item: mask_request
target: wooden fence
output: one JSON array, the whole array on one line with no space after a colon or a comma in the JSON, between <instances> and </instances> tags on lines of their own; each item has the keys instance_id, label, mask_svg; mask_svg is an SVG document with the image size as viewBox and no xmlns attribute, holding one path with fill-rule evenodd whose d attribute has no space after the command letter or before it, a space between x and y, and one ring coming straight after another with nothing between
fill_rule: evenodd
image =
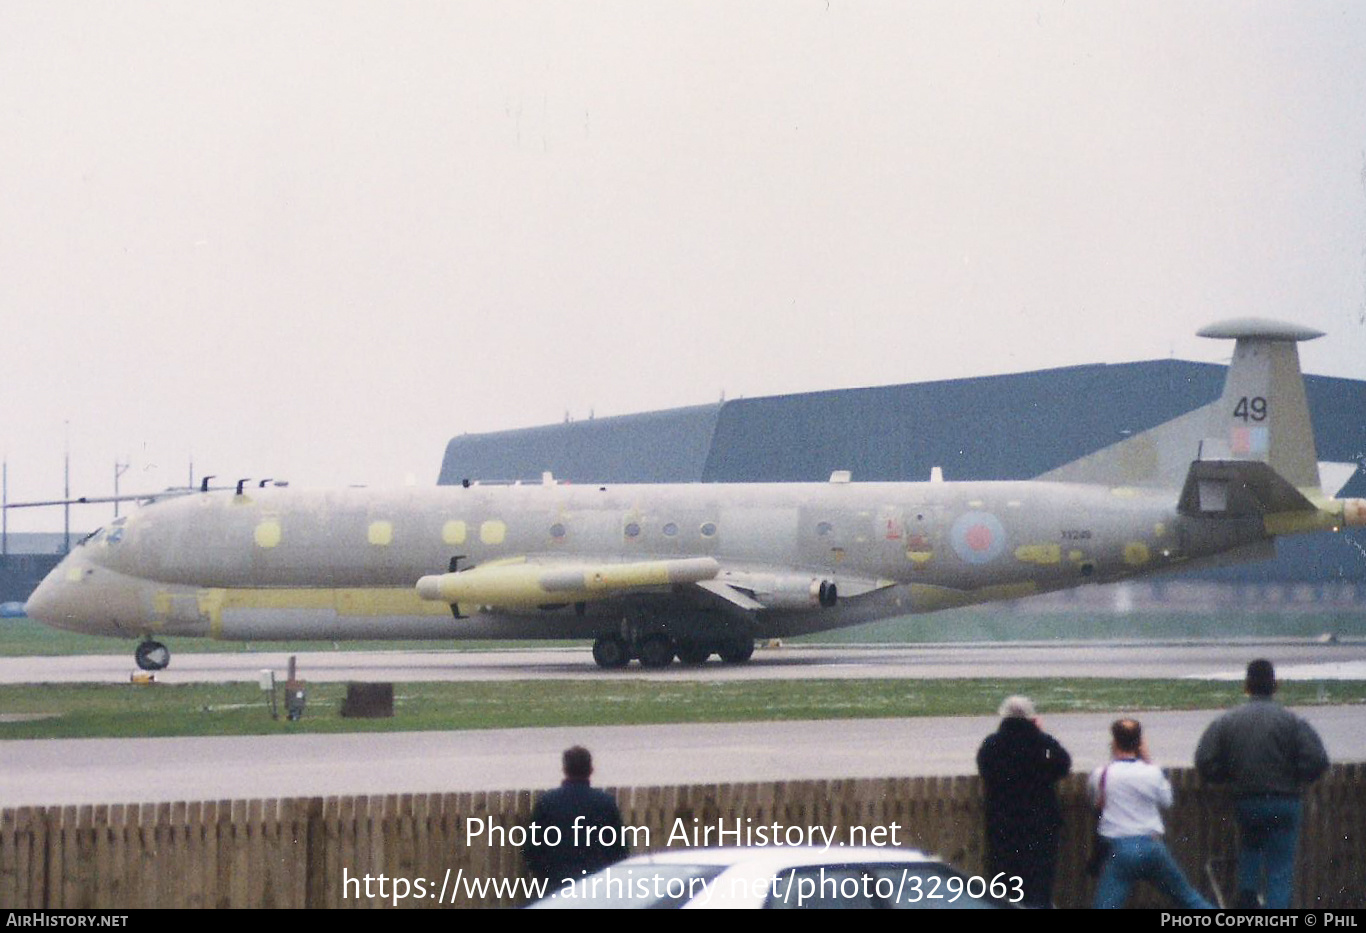
<instances>
[{"instance_id":1,"label":"wooden fence","mask_svg":"<svg viewBox=\"0 0 1366 933\"><path fill-rule=\"evenodd\" d=\"M399 907L510 906L525 901L525 889L506 886L522 876L519 850L498 836L529 824L533 793L525 791L4 809L0 814L0 906L11 908L276 907L393 907L397 878L408 894ZM849 842L852 832L899 829L895 842L937 853L967 873L981 874L985 867L981 794L978 777L827 780L614 789L626 824L648 832L650 849L670 848L670 830L752 818L752 825L822 826ZM1366 907L1366 764L1338 764L1306 795L1297 880L1298 903L1302 907ZM1192 771L1173 771L1177 805L1168 816L1169 844L1198 888L1211 891L1207 865L1228 891L1237 837L1230 804L1223 791L1202 785ZM1059 906L1087 906L1093 888L1083 869L1092 823L1081 776L1072 776L1060 787L1066 821L1055 896ZM1132 903L1157 907L1161 898L1144 889ZM485 829L473 841L467 836L481 824Z\"/></svg>"}]
</instances>

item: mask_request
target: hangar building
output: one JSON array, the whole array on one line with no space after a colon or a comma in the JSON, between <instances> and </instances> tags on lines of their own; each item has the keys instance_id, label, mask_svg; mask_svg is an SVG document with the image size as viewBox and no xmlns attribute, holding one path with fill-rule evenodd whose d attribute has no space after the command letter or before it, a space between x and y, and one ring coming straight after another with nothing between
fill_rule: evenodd
<instances>
[{"instance_id":1,"label":"hangar building","mask_svg":"<svg viewBox=\"0 0 1366 933\"><path fill-rule=\"evenodd\" d=\"M538 480L543 470L575 483L825 481L833 470L851 470L855 481L925 481L937 465L947 480L1025 480L1216 400L1222 391L1226 366L1173 359L1121 364L1095 364L1006 375L730 400L720 403L490 433L459 435L448 442L438 482ZM1353 528L1343 533L1280 539L1275 561L1202 571L1197 578L1244 584L1298 584L1299 599L1366 604L1366 530ZM1366 496L1366 381L1308 375L1305 379L1320 461L1357 464L1338 496Z\"/></svg>"}]
</instances>

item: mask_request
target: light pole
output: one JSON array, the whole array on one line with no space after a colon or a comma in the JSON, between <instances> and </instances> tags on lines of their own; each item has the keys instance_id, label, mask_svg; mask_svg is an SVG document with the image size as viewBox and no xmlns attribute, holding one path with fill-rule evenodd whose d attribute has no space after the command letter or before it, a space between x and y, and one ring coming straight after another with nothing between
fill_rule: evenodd
<instances>
[{"instance_id":1,"label":"light pole","mask_svg":"<svg viewBox=\"0 0 1366 933\"><path fill-rule=\"evenodd\" d=\"M114 463L114 517L118 519L119 513L119 480L122 474L128 470L130 465L128 461L121 464L116 459Z\"/></svg>"}]
</instances>

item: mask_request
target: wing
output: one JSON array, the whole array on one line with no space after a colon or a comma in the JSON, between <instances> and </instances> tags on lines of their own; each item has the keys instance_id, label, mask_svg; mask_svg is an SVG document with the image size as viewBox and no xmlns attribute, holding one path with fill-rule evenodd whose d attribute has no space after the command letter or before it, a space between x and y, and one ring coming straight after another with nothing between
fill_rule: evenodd
<instances>
[{"instance_id":1,"label":"wing","mask_svg":"<svg viewBox=\"0 0 1366 933\"><path fill-rule=\"evenodd\" d=\"M784 568L751 568L739 569L723 568L714 577L696 582L698 587L736 607L750 611L769 609L797 610L833 607L838 600L847 600L893 585L895 581L863 579L842 574L837 578L832 575L806 573Z\"/></svg>"},{"instance_id":2,"label":"wing","mask_svg":"<svg viewBox=\"0 0 1366 933\"><path fill-rule=\"evenodd\" d=\"M825 576L781 568L725 568L712 557L686 558L623 563L565 560L543 561L521 557L478 565L468 570L421 577L416 586L420 598L456 605L477 606L499 609L518 609L602 600L680 585L693 585L735 608L751 612L769 609L796 610L832 607L838 599L848 600L892 585L894 581Z\"/></svg>"}]
</instances>

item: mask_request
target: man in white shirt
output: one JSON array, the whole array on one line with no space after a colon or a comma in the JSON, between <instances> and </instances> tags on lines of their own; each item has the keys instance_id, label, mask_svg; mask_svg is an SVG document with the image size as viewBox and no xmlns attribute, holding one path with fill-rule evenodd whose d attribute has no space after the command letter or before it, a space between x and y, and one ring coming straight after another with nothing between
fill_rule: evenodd
<instances>
[{"instance_id":1,"label":"man in white shirt","mask_svg":"<svg viewBox=\"0 0 1366 933\"><path fill-rule=\"evenodd\" d=\"M1146 879L1181 906L1190 909L1210 909L1213 905L1191 886L1163 842L1164 829L1161 811L1171 807L1173 796L1171 785L1162 770L1151 762L1140 724L1134 719L1122 719L1112 723L1112 762L1093 772L1088 782L1092 801L1101 812L1099 831L1107 847L1093 905L1097 908L1123 908L1135 881Z\"/></svg>"}]
</instances>

